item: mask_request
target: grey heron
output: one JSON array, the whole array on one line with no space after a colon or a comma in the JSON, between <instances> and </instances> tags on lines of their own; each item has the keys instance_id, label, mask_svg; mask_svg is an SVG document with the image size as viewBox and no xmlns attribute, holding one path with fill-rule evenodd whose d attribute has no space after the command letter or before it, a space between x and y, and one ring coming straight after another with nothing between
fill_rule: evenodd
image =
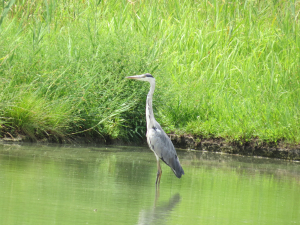
<instances>
[{"instance_id":1,"label":"grey heron","mask_svg":"<svg viewBox=\"0 0 300 225\"><path fill-rule=\"evenodd\" d=\"M156 157L157 163L157 168L158 170L156 180L156 186L159 185L161 177L162 172L160 164L160 159L171 168L175 175L179 178L185 173L181 166L175 149L168 135L164 132L159 123L155 120L153 112L152 103L152 99L155 88L155 78L151 74L147 73L145 74L125 77L128 79L133 79L141 81L146 81L150 83L150 90L147 96L146 105L146 115L147 131L146 135L148 144L150 148L154 153Z\"/></svg>"}]
</instances>

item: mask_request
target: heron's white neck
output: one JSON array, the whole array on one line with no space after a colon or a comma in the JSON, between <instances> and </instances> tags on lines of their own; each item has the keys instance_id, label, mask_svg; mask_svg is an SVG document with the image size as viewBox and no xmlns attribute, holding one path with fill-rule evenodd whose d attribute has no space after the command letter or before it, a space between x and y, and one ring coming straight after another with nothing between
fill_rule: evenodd
<instances>
[{"instance_id":1,"label":"heron's white neck","mask_svg":"<svg viewBox=\"0 0 300 225\"><path fill-rule=\"evenodd\" d=\"M146 115L147 129L151 129L154 125L155 120L153 112L152 103L153 94L155 89L155 80L153 79L152 78L150 82L149 80L150 86L150 90L147 96L146 105Z\"/></svg>"}]
</instances>

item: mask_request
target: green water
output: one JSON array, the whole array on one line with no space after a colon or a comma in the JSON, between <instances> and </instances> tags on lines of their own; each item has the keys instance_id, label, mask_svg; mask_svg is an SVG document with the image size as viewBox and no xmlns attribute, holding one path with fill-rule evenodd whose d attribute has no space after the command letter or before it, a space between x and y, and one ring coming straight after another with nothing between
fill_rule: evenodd
<instances>
[{"instance_id":1,"label":"green water","mask_svg":"<svg viewBox=\"0 0 300 225\"><path fill-rule=\"evenodd\" d=\"M170 169L162 164L163 171L159 193L155 190L156 166L155 157L148 148L126 147L96 147L28 145L1 145L0 146L0 225L65 224L206 224L300 224L300 164L278 160L217 154L204 152L195 152L177 151L183 167L186 174L180 179L176 178Z\"/></svg>"}]
</instances>

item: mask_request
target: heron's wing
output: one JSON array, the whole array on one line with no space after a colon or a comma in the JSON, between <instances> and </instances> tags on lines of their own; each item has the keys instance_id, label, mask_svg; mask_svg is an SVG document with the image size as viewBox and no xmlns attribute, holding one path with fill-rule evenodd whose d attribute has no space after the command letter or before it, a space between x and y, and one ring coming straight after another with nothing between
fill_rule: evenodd
<instances>
[{"instance_id":1,"label":"heron's wing","mask_svg":"<svg viewBox=\"0 0 300 225\"><path fill-rule=\"evenodd\" d=\"M160 125L156 122L154 126L150 129L147 130L147 140L150 147L153 152L169 166L170 166L176 176L180 178L183 173L184 175L184 172L181 166L175 149L170 139L167 135L162 129Z\"/></svg>"}]
</instances>

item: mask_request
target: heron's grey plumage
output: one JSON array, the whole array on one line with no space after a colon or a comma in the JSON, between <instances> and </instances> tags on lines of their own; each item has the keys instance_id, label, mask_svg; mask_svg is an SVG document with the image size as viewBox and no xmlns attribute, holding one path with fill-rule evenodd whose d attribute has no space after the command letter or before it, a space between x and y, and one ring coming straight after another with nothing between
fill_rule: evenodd
<instances>
[{"instance_id":1,"label":"heron's grey plumage","mask_svg":"<svg viewBox=\"0 0 300 225\"><path fill-rule=\"evenodd\" d=\"M147 132L146 136L147 138L147 142L150 148L154 153L157 159L158 164L158 173L156 182L160 183L161 169L159 163L159 159L166 163L173 171L175 175L179 178L184 174L184 172L181 166L175 149L170 139L161 127L159 123L155 120L153 112L152 103L153 94L155 89L155 81L154 77L150 74L145 74L141 75L126 77L130 79L135 79L143 81L148 81L150 84L150 90L147 96L146 105L146 112Z\"/></svg>"},{"instance_id":2,"label":"heron's grey plumage","mask_svg":"<svg viewBox=\"0 0 300 225\"><path fill-rule=\"evenodd\" d=\"M171 141L167 135L162 129L160 125L156 122L156 124L153 128L149 129L147 129L147 141L150 148L154 153L157 157L167 164L173 171L175 175L179 178L184 174L184 172L181 166L175 149Z\"/></svg>"}]
</instances>

